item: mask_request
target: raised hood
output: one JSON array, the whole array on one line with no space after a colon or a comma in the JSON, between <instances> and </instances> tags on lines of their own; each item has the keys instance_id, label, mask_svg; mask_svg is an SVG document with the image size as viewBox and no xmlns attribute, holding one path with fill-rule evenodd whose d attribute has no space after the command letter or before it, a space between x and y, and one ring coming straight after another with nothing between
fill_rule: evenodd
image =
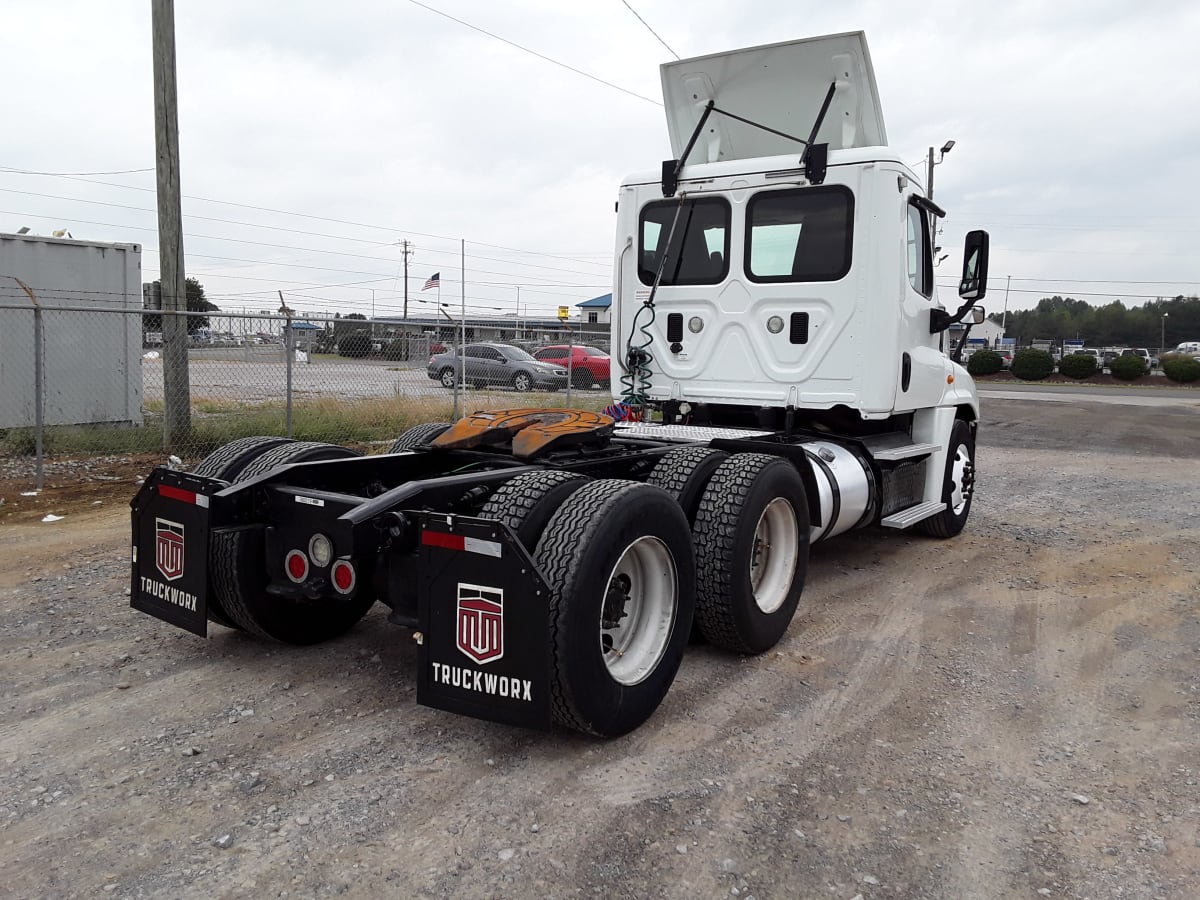
<instances>
[{"instance_id":1,"label":"raised hood","mask_svg":"<svg viewBox=\"0 0 1200 900\"><path fill-rule=\"evenodd\" d=\"M661 70L667 120L673 155L680 157L709 99L715 101L716 107L796 137L807 139L831 83L836 83L835 93L816 142L828 143L830 150L886 145L886 134L876 84L864 33L860 31L750 48L663 64ZM716 113L712 114L688 161L710 162L803 153L803 145Z\"/></svg>"}]
</instances>

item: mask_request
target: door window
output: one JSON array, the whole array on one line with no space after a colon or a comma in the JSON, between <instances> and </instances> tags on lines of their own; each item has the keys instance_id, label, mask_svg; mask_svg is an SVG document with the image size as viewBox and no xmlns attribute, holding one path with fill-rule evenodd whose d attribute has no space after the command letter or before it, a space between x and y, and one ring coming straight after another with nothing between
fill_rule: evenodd
<instances>
[{"instance_id":1,"label":"door window","mask_svg":"<svg viewBox=\"0 0 1200 900\"><path fill-rule=\"evenodd\" d=\"M909 280L914 290L926 297L931 297L933 281L931 251L931 242L927 214L911 202L907 208L907 263Z\"/></svg>"}]
</instances>

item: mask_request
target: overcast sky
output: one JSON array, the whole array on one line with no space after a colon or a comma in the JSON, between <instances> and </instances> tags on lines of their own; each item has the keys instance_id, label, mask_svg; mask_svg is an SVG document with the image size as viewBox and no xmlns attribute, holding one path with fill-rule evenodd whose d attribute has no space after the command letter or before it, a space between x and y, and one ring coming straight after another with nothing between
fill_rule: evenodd
<instances>
[{"instance_id":1,"label":"overcast sky","mask_svg":"<svg viewBox=\"0 0 1200 900\"><path fill-rule=\"evenodd\" d=\"M1196 173L1200 143L1200 5L1193 0L1014 2L987 5L935 1L802 4L773 0L628 0L647 26L620 0L427 0L251 2L179 0L176 25L187 270L222 308L275 309L278 288L297 310L399 314L403 293L400 240L411 241L410 312L433 311L423 280L441 271L443 300L460 298L460 241L466 239L467 306L475 312L511 311L544 312L610 291L615 189L626 174L656 169L670 155L657 66L668 59L842 31L866 30L891 146L922 172L927 147L957 141L936 172L936 200L949 211L942 243L951 252L970 228L985 227L992 235L990 312L1002 309L1009 275L1008 309L1025 308L1052 294L1138 306L1149 297L1200 293L1200 190ZM157 278L154 171L66 177L62 174L152 169L154 162L150 0L35 3L0 0L6 79L0 98L0 231L68 229L75 238L142 244L145 279ZM937 274L952 285L960 255L953 251ZM534 52L587 72L611 87L534 56Z\"/></svg>"}]
</instances>

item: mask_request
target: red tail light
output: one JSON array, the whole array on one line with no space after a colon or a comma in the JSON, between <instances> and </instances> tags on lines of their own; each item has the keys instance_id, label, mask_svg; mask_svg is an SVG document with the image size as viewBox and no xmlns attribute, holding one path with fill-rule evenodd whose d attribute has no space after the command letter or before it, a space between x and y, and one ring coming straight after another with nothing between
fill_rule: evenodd
<instances>
[{"instance_id":1,"label":"red tail light","mask_svg":"<svg viewBox=\"0 0 1200 900\"><path fill-rule=\"evenodd\" d=\"M292 550L287 555L285 559L285 570L287 575L290 580L296 583L301 583L307 578L309 570L309 563L305 554L298 550Z\"/></svg>"},{"instance_id":2,"label":"red tail light","mask_svg":"<svg viewBox=\"0 0 1200 900\"><path fill-rule=\"evenodd\" d=\"M339 593L347 594L354 590L356 582L356 573L352 564L346 560L338 560L332 565L330 576L334 587Z\"/></svg>"}]
</instances>

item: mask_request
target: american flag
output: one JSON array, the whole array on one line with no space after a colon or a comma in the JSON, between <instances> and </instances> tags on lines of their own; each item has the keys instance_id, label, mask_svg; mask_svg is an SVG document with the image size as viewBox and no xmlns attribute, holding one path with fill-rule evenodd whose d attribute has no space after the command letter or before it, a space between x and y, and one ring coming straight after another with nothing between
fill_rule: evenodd
<instances>
[{"instance_id":1,"label":"american flag","mask_svg":"<svg viewBox=\"0 0 1200 900\"><path fill-rule=\"evenodd\" d=\"M426 290L440 286L440 272L434 274L426 280L422 289L422 290Z\"/></svg>"}]
</instances>

